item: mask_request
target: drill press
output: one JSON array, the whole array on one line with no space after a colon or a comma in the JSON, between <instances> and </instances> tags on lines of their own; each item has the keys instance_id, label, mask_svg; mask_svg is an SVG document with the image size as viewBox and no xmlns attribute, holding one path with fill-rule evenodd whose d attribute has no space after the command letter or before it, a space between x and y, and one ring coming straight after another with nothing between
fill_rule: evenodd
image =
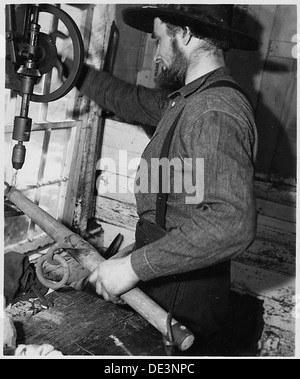
<instances>
[{"instance_id":1,"label":"drill press","mask_svg":"<svg viewBox=\"0 0 300 379\"><path fill-rule=\"evenodd\" d=\"M17 172L22 168L25 161L26 151L24 143L29 141L32 127L32 119L28 117L30 101L39 102L49 102L57 100L66 95L74 86L81 72L84 59L84 47L80 31L74 20L64 11L56 6L48 4L13 4L5 6L6 24L6 79L5 86L21 96L21 107L19 115L14 118L13 132L12 139L17 141L12 152L12 166L15 171L12 180L12 186L15 186ZM63 38L71 38L73 49L73 62L68 76L59 88L49 93L38 94L34 93L34 87L41 79L43 75L49 73L55 66L59 73L61 66L55 43L57 36ZM40 32L39 16L41 12L49 14L63 23L70 35L66 35L58 31L48 34ZM5 214L10 216L20 214L11 206L8 211L5 202Z\"/></svg>"},{"instance_id":2,"label":"drill press","mask_svg":"<svg viewBox=\"0 0 300 379\"><path fill-rule=\"evenodd\" d=\"M12 160L12 165L15 170L21 169L25 161L26 149L23 142L29 142L32 123L32 119L28 117L30 101L39 102L49 102L57 100L66 95L74 86L80 74L83 65L84 55L84 47L81 34L74 20L63 10L55 6L48 4L28 4L24 5L6 5L6 17L7 23L6 36L7 46L6 69L8 80L5 88L9 88L17 92L22 98L20 114L14 118L13 139L18 143L13 147ZM55 34L64 38L70 37L72 41L73 51L73 62L68 76L59 88L52 92L40 95L34 93L34 87L39 81L43 75L49 72L55 67L60 70L60 61L57 54L57 49L55 43ZM64 24L69 33L69 37L60 32L56 32L51 34L47 34L40 32L39 15L42 12L48 13L57 18ZM18 24L22 24L22 28L21 32Z\"/></svg>"}]
</instances>

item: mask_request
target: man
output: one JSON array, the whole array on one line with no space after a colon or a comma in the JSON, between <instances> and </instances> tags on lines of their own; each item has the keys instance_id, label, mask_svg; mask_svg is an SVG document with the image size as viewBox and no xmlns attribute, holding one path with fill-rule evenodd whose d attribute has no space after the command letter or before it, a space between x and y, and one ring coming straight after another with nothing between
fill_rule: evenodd
<instances>
[{"instance_id":1,"label":"man","mask_svg":"<svg viewBox=\"0 0 300 379\"><path fill-rule=\"evenodd\" d=\"M196 334L205 337L218 332L223 326L228 308L230 285L230 260L245 250L255 238L256 226L256 211L253 183L254 163L257 145L257 133L252 109L247 97L236 85L225 65L224 52L231 48L254 50L258 48L257 41L251 37L230 29L230 23L233 7L229 5L163 5L134 7L123 10L123 19L128 25L153 35L158 46L154 59L162 65L162 72L158 80L158 89L150 89L126 83L106 73L87 68L78 87L82 93L114 113L125 121L152 125L156 131L142 155L142 163L138 169L136 183L136 196L137 210L140 220L137 225L135 249L127 257L111 259L100 264L90 277L90 282L94 284L98 294L115 303L120 303L120 295L138 285L164 308ZM175 191L176 169L170 170L170 191L164 191L161 183L163 176L149 174L155 158L163 157L170 161L175 158L181 160L183 173L187 175L187 179L199 180L203 185L197 194L197 186L182 186L182 191ZM141 182L145 183L147 177L148 191L141 191ZM150 187L161 190L151 192ZM172 92L168 97L165 90Z\"/></svg>"}]
</instances>

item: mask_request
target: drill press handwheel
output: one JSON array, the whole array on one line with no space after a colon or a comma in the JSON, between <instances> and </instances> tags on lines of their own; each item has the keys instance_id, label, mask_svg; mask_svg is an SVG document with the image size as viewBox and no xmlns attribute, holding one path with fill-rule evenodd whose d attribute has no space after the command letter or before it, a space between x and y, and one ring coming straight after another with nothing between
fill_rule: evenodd
<instances>
[{"instance_id":1,"label":"drill press handwheel","mask_svg":"<svg viewBox=\"0 0 300 379\"><path fill-rule=\"evenodd\" d=\"M74 20L65 12L59 8L55 6L48 4L39 4L39 12L44 12L49 13L60 20L64 24L68 31L70 37L72 41L73 49L73 63L68 76L61 86L57 89L52 92L40 95L33 93L31 96L31 100L35 102L49 102L57 100L66 95L74 86L80 74L84 59L84 47L81 34ZM59 64L58 57L57 59L57 65ZM43 41L47 44L44 38Z\"/></svg>"}]
</instances>

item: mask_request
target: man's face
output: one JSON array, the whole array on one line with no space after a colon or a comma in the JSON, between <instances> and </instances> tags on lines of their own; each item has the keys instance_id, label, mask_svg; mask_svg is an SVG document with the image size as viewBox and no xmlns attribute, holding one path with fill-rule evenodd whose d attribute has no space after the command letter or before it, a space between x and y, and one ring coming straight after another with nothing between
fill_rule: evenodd
<instances>
[{"instance_id":1,"label":"man's face","mask_svg":"<svg viewBox=\"0 0 300 379\"><path fill-rule=\"evenodd\" d=\"M178 40L176 36L174 38L167 33L167 25L158 18L154 19L154 29L153 36L156 40L157 46L157 50L154 59L157 62L161 63L162 70L156 80L156 85L160 88L165 89L172 92L184 86L188 62L184 53L178 44Z\"/></svg>"}]
</instances>

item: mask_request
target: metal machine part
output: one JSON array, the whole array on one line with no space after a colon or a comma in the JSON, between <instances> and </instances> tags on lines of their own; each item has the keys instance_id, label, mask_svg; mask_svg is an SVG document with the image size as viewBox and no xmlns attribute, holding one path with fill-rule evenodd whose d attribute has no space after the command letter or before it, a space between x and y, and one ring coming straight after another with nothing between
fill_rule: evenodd
<instances>
[{"instance_id":1,"label":"metal machine part","mask_svg":"<svg viewBox=\"0 0 300 379\"><path fill-rule=\"evenodd\" d=\"M34 5L28 4L24 5L6 5L6 12L7 27L6 31L7 51L6 62L6 76L11 80L7 80L6 87L16 91L22 98L20 115L15 117L13 132L13 139L18 143L13 147L12 160L12 167L17 170L21 169L25 161L26 149L23 143L30 140L32 121L28 116L30 101L39 102L49 102L57 100L66 95L74 86L80 74L84 58L84 47L81 34L76 24L73 20L67 13L55 6L47 4ZM57 55L57 51L54 40L51 35L40 32L39 15L42 11L51 14L63 23L67 29L73 45L73 63L68 78L64 81L60 87L52 92L40 95L34 93L34 87L40 80L43 75L49 72L55 67L59 68L60 63ZM23 17L22 30L17 25ZM58 37L63 33L57 33Z\"/></svg>"}]
</instances>

